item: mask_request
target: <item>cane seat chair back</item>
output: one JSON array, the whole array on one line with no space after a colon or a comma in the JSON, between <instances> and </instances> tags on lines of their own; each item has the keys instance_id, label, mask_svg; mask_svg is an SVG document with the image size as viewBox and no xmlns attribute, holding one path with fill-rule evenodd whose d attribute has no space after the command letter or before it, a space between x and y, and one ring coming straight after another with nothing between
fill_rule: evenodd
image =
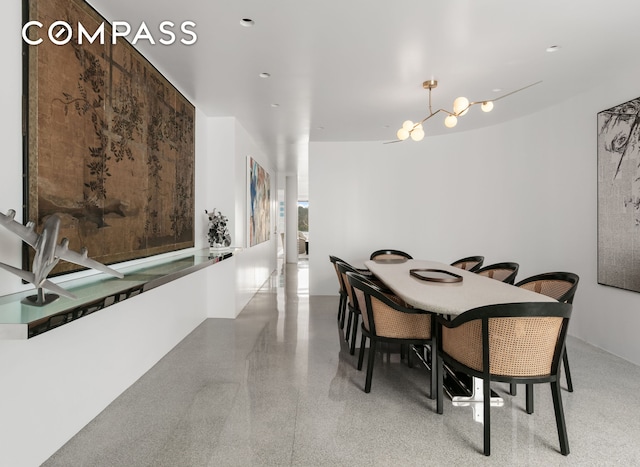
<instances>
[{"instance_id":1,"label":"cane seat chair back","mask_svg":"<svg viewBox=\"0 0 640 467\"><path fill-rule=\"evenodd\" d=\"M450 321L438 316L438 353L437 412L442 413L443 387L443 363L453 369L483 379L484 395L490 394L490 381L531 384L550 382L561 453L567 456L569 448L559 383L560 367L572 305L567 303L551 302L528 302L490 305L467 311ZM484 443L484 455L490 455L490 397L484 397L483 405Z\"/></svg>"},{"instance_id":2,"label":"cane seat chair back","mask_svg":"<svg viewBox=\"0 0 640 467\"><path fill-rule=\"evenodd\" d=\"M339 287L339 295L340 297L339 302L337 319L339 323L341 329L344 328L345 314L346 308L347 294L345 286L343 282L342 276L338 269L337 264L339 262L343 262L340 258L330 255L330 261L333 265L337 276Z\"/></svg>"},{"instance_id":3,"label":"cane seat chair back","mask_svg":"<svg viewBox=\"0 0 640 467\"><path fill-rule=\"evenodd\" d=\"M363 277L367 277L361 273L362 272L348 264L340 261L335 264L340 275L345 288L346 296L346 308L349 313L345 333L345 340L350 343L350 353L352 356L355 352L355 346L358 326L361 313L360 308L354 294L353 288L348 281L347 274L349 272L357 274ZM369 281L368 277L366 280Z\"/></svg>"},{"instance_id":4,"label":"cane seat chair back","mask_svg":"<svg viewBox=\"0 0 640 467\"><path fill-rule=\"evenodd\" d=\"M472 272L476 272L477 270L481 268L484 261L484 256L471 256L469 257L465 257L451 263L451 267L452 266Z\"/></svg>"},{"instance_id":5,"label":"cane seat chair back","mask_svg":"<svg viewBox=\"0 0 640 467\"><path fill-rule=\"evenodd\" d=\"M363 318L361 343L357 369L362 369L366 339L370 340L366 379L364 391L370 393L377 343L382 342L389 342L404 345L430 345L432 350L431 373L431 398L435 398L436 378L435 364L436 356L435 315L426 311L404 306L402 300L385 292L375 284L349 271L346 278L353 288L355 297L360 306Z\"/></svg>"},{"instance_id":6,"label":"cane seat chair back","mask_svg":"<svg viewBox=\"0 0 640 467\"><path fill-rule=\"evenodd\" d=\"M579 282L579 276L573 273L567 272L548 272L529 277L518 282L516 286L548 296L555 299L560 302L572 304ZM566 347L563 356L563 361L568 392L573 392L573 387ZM527 412L533 413L533 392L530 387L527 387ZM515 388L512 388L511 393L515 395Z\"/></svg>"},{"instance_id":7,"label":"cane seat chair back","mask_svg":"<svg viewBox=\"0 0 640 467\"><path fill-rule=\"evenodd\" d=\"M483 267L475 271L477 274L495 279L513 285L518 272L519 266L517 263L511 262L500 262L502 263L497 263Z\"/></svg>"},{"instance_id":8,"label":"cane seat chair back","mask_svg":"<svg viewBox=\"0 0 640 467\"><path fill-rule=\"evenodd\" d=\"M520 281L515 285L522 288L546 295L564 303L572 303L576 292L579 280L579 276L573 273L567 272L548 272L529 277Z\"/></svg>"},{"instance_id":9,"label":"cane seat chair back","mask_svg":"<svg viewBox=\"0 0 640 467\"><path fill-rule=\"evenodd\" d=\"M347 304L347 291L346 284L343 283L343 278L336 265L337 262L341 262L351 267L359 273L371 279L375 279L375 276L366 268L362 269L353 267L351 264L338 257L330 255L330 260L333 265L336 272L339 284L340 301L339 303L338 318L340 329L344 329Z\"/></svg>"}]
</instances>

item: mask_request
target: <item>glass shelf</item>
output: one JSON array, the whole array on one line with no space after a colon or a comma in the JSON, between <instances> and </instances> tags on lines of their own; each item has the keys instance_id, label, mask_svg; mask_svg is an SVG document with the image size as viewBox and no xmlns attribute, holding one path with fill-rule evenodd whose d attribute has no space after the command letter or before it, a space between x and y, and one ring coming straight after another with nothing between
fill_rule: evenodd
<instances>
[{"instance_id":1,"label":"glass shelf","mask_svg":"<svg viewBox=\"0 0 640 467\"><path fill-rule=\"evenodd\" d=\"M23 339L32 337L111 305L199 270L233 256L233 249L223 252L210 252L209 248L155 260L152 260L136 265L117 268L125 277L120 279L101 273L77 279L70 280L59 284L78 297L74 300L62 296L52 303L42 306L38 306L22 303L23 299L36 293L35 289L0 297L0 339Z\"/></svg>"}]
</instances>

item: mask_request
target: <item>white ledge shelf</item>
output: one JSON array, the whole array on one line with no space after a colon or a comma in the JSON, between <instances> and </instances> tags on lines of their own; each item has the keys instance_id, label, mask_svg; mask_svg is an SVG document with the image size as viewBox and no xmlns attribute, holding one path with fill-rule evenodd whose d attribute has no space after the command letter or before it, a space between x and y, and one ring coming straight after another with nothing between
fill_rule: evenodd
<instances>
[{"instance_id":1,"label":"white ledge shelf","mask_svg":"<svg viewBox=\"0 0 640 467\"><path fill-rule=\"evenodd\" d=\"M229 258L233 256L233 250L216 253L204 249L198 251L173 256L119 269L124 275L124 279L118 279L102 273L64 282L63 286L79 298L74 300L62 297L50 304L40 307L21 303L24 298L35 293L34 289L0 297L0 339L25 339L33 337L132 297Z\"/></svg>"}]
</instances>

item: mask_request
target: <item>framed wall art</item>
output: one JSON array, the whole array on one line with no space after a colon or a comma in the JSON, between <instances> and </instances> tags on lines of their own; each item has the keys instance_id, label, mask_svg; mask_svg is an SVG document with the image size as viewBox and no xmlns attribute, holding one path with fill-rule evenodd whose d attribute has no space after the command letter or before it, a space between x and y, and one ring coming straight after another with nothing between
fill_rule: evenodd
<instances>
[{"instance_id":1,"label":"framed wall art","mask_svg":"<svg viewBox=\"0 0 640 467\"><path fill-rule=\"evenodd\" d=\"M269 240L271 220L270 211L271 206L270 185L270 177L263 167L258 164L250 155L248 158L248 195L249 205L248 234L250 247Z\"/></svg>"},{"instance_id":2,"label":"framed wall art","mask_svg":"<svg viewBox=\"0 0 640 467\"><path fill-rule=\"evenodd\" d=\"M92 258L106 264L139 258L194 246L194 205L195 107L129 43L121 37L112 45L110 24L83 0L26 0L25 21L36 20L43 24L43 28L29 28L30 40L44 39L37 45L25 45L25 218L36 222L37 230L49 216L56 214L62 219L60 236L69 238L69 247L77 250L85 246ZM104 24L104 39L81 42L75 38L64 45L54 45L47 37L47 28L57 20L74 26L81 24L91 34ZM73 264L63 264L54 271L58 273L72 270ZM31 264L31 259L25 256L25 268Z\"/></svg>"},{"instance_id":3,"label":"framed wall art","mask_svg":"<svg viewBox=\"0 0 640 467\"><path fill-rule=\"evenodd\" d=\"M598 283L634 291L640 291L640 105L640 97L597 113L598 135L597 157L598 173Z\"/></svg>"}]
</instances>

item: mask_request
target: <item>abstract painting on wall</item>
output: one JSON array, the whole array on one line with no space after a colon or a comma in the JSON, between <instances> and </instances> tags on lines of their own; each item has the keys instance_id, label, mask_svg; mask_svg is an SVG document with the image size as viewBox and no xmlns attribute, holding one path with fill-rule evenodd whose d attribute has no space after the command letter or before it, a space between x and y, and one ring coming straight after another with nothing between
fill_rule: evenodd
<instances>
[{"instance_id":1,"label":"abstract painting on wall","mask_svg":"<svg viewBox=\"0 0 640 467\"><path fill-rule=\"evenodd\" d=\"M27 19L39 21L44 27L29 29L30 39L44 38L39 45L25 45L25 91L28 107L25 117L28 135L25 143L26 173L26 218L35 221L38 229L54 213L62 220L60 236L69 238L69 247L77 250L86 245L91 257L108 264L194 246L194 206L195 108L133 46L121 38L112 44L110 25L83 0L28 0ZM104 23L104 38L80 41L75 38L64 45L54 45L47 37L47 27L58 19L72 25L82 24L91 34ZM73 270L73 264L64 264L55 269L57 273Z\"/></svg>"},{"instance_id":2,"label":"abstract painting on wall","mask_svg":"<svg viewBox=\"0 0 640 467\"><path fill-rule=\"evenodd\" d=\"M266 241L270 240L270 179L269 175L250 155L248 158L248 163L249 215L249 246L253 246Z\"/></svg>"},{"instance_id":3,"label":"abstract painting on wall","mask_svg":"<svg viewBox=\"0 0 640 467\"><path fill-rule=\"evenodd\" d=\"M598 283L634 291L640 291L640 97L600 112L597 117L598 133L598 147L597 151L598 169Z\"/></svg>"}]
</instances>

